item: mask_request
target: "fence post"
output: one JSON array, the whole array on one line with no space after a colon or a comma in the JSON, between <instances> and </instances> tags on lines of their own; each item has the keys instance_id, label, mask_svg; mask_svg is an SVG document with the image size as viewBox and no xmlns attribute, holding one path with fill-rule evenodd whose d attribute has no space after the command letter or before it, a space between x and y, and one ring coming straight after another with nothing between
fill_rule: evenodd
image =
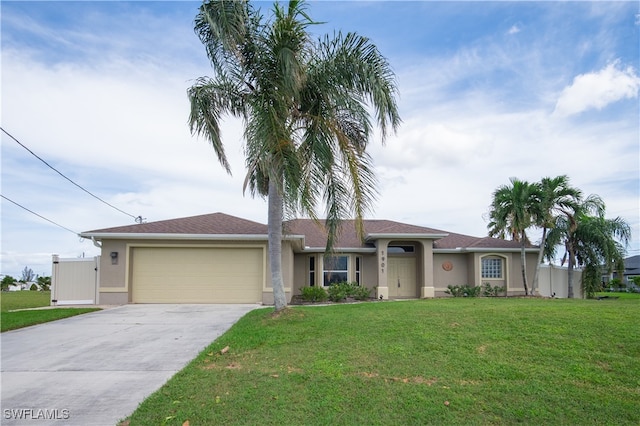
<instances>
[{"instance_id":1,"label":"fence post","mask_svg":"<svg viewBox=\"0 0 640 426\"><path fill-rule=\"evenodd\" d=\"M100 294L99 290L100 280L100 261L101 257L100 256L96 256L94 257L95 261L95 292L94 303L95 305L99 305L100 301Z\"/></svg>"},{"instance_id":2,"label":"fence post","mask_svg":"<svg viewBox=\"0 0 640 426\"><path fill-rule=\"evenodd\" d=\"M51 288L51 305L56 306L57 304L57 287L58 283L59 265L59 255L53 253L52 258L52 265Z\"/></svg>"}]
</instances>

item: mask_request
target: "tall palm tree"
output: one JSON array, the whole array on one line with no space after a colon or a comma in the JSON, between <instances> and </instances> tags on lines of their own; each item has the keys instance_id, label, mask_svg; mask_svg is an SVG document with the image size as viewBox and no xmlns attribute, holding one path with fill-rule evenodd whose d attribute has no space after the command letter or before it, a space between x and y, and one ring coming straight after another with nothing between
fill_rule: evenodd
<instances>
[{"instance_id":1,"label":"tall palm tree","mask_svg":"<svg viewBox=\"0 0 640 426\"><path fill-rule=\"evenodd\" d=\"M511 185L502 185L493 192L493 199L489 213L490 221L488 225L490 237L508 238L520 242L521 252L521 270L524 289L527 296L529 292L526 271L526 246L530 243L525 231L534 224L534 218L542 216L539 211L541 196L540 186L511 177Z\"/></svg>"},{"instance_id":2,"label":"tall palm tree","mask_svg":"<svg viewBox=\"0 0 640 426\"><path fill-rule=\"evenodd\" d=\"M574 298L573 280L575 267L589 264L600 256L600 260L610 263L616 260L625 251L618 241L626 244L630 237L630 230L627 224L620 218L609 220L605 218L606 207L604 201L598 196L593 194L584 199L579 198L573 208L564 212L557 218L554 227L550 230L544 249L546 259L554 259L558 246L563 245L565 249L561 264L567 262L568 292L568 298Z\"/></svg>"},{"instance_id":3,"label":"tall palm tree","mask_svg":"<svg viewBox=\"0 0 640 426\"><path fill-rule=\"evenodd\" d=\"M534 278L531 289L532 293L538 288L540 266L543 260L544 250L549 229L553 227L556 219L561 214L565 214L573 210L577 202L581 197L581 191L570 186L568 175L562 175L554 178L546 177L541 179L539 186L541 192L540 197L539 216L535 218L536 225L542 228L542 234Z\"/></svg>"},{"instance_id":4,"label":"tall palm tree","mask_svg":"<svg viewBox=\"0 0 640 426\"><path fill-rule=\"evenodd\" d=\"M191 107L189 123L192 133L206 137L211 144L222 166L230 173L230 167L224 149L219 125L223 115L228 114L243 120L247 172L244 185L253 195L266 196L268 201L269 252L272 284L276 311L285 308L286 302L281 267L282 224L284 215L304 214L317 219L315 209L324 203L328 235L327 252L332 250L340 220L355 216L358 233L363 236L362 218L371 206L376 194L372 160L365 150L374 130L369 110L373 110L383 141L389 131L395 131L400 122L395 98L397 91L394 75L387 61L367 38L351 33L344 35L340 32L312 42L307 28L314 23L307 14L304 1L290 0L286 9L276 2L271 19L267 20L246 0L208 0L201 6L195 21L195 31L204 45L214 72L213 77L201 77L188 91Z\"/></svg>"}]
</instances>

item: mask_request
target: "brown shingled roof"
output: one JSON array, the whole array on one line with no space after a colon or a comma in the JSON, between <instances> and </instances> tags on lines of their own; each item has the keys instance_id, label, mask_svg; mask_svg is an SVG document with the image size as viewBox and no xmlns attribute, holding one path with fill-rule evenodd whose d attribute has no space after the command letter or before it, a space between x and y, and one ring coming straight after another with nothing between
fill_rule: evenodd
<instances>
[{"instance_id":1,"label":"brown shingled roof","mask_svg":"<svg viewBox=\"0 0 640 426\"><path fill-rule=\"evenodd\" d=\"M284 228L286 233L294 235L305 235L305 244L307 247L322 248L326 247L327 233L323 226L310 219L296 219L285 222ZM386 220L364 220L365 236L371 234L447 234L444 231ZM335 245L336 248L359 248L372 247L372 244L364 244L357 238L354 220L345 220L341 224L337 241Z\"/></svg>"},{"instance_id":2,"label":"brown shingled roof","mask_svg":"<svg viewBox=\"0 0 640 426\"><path fill-rule=\"evenodd\" d=\"M268 229L267 225L247 220L222 213L214 213L189 217L139 224L94 230L83 233L86 237L98 234L103 238L107 234L180 234L205 235L268 235ZM481 238L387 220L364 220L365 236L373 234L400 235L414 234L419 235L435 235L434 249L449 249L464 248L473 249L492 248L519 249L519 243L515 241L510 241L487 237ZM322 248L326 246L327 234L323 226L310 219L296 219L283 222L285 235L303 235L305 239L305 246L313 248ZM363 243L357 238L354 220L346 220L342 222L335 248L370 248L374 246L370 243Z\"/></svg>"},{"instance_id":3,"label":"brown shingled roof","mask_svg":"<svg viewBox=\"0 0 640 426\"><path fill-rule=\"evenodd\" d=\"M506 240L488 237L475 237L461 234L449 233L448 236L434 242L434 249L450 249L463 248L472 249L474 248L479 249L483 248L520 249L520 244L518 241ZM527 247L532 248L536 246L528 244Z\"/></svg>"},{"instance_id":4,"label":"brown shingled roof","mask_svg":"<svg viewBox=\"0 0 640 426\"><path fill-rule=\"evenodd\" d=\"M110 233L169 234L186 234L239 235L268 235L268 229L266 225L221 213L214 213L189 217L124 226L89 231L83 234Z\"/></svg>"}]
</instances>

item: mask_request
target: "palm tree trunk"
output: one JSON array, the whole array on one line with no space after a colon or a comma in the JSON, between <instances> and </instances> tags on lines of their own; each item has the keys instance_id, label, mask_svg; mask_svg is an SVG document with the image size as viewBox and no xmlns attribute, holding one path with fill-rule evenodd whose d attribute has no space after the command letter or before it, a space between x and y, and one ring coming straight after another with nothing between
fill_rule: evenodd
<instances>
[{"instance_id":1,"label":"palm tree trunk","mask_svg":"<svg viewBox=\"0 0 640 426\"><path fill-rule=\"evenodd\" d=\"M281 310L287 306L286 298L282 273L282 238L283 216L283 197L279 190L277 182L273 178L269 179L268 200L268 233L269 255L271 274L271 281L273 290L275 309L277 311Z\"/></svg>"},{"instance_id":2,"label":"palm tree trunk","mask_svg":"<svg viewBox=\"0 0 640 426\"><path fill-rule=\"evenodd\" d=\"M574 298L573 284L574 272L575 256L573 251L573 247L569 246L568 249L568 260L567 277L568 293L567 298Z\"/></svg>"},{"instance_id":3,"label":"palm tree trunk","mask_svg":"<svg viewBox=\"0 0 640 426\"><path fill-rule=\"evenodd\" d=\"M528 288L527 278L526 273L526 253L525 251L526 239L524 235L522 235L521 242L521 258L522 274L523 282L525 293L525 295L529 295Z\"/></svg>"},{"instance_id":4,"label":"palm tree trunk","mask_svg":"<svg viewBox=\"0 0 640 426\"><path fill-rule=\"evenodd\" d=\"M536 267L531 292L534 293L539 286L539 275L540 269L543 259L544 253L544 249L546 242L547 227L543 227L542 239L541 240L539 252L538 254Z\"/></svg>"}]
</instances>

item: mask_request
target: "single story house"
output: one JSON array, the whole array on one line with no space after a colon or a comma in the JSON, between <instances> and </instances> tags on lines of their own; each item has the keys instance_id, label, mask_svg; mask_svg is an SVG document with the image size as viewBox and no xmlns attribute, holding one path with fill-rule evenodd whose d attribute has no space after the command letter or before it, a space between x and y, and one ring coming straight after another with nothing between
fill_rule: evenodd
<instances>
[{"instance_id":1,"label":"single story house","mask_svg":"<svg viewBox=\"0 0 640 426\"><path fill-rule=\"evenodd\" d=\"M333 257L325 257L326 234L323 227L310 219L296 219L284 222L282 255L283 275L288 300L304 286L328 286L335 282L348 281L374 289L375 296L382 299L425 298L445 296L448 285L481 285L488 283L506 288L508 296L523 294L519 243L486 237L480 238L386 220L365 220L365 241L357 239L353 222L344 220ZM214 213L190 217L89 231L80 234L102 248L99 269L99 304L151 303L253 303L274 304L269 270L267 225L220 213ZM539 248L531 246L526 249L528 278L532 280Z\"/></svg>"},{"instance_id":2,"label":"single story house","mask_svg":"<svg viewBox=\"0 0 640 426\"><path fill-rule=\"evenodd\" d=\"M633 278L640 276L640 255L635 255L624 259L624 269L622 277L620 277L617 271L613 271L612 275L610 276L607 274L603 274L602 279L604 283L608 284L610 278L617 278L629 288L634 288L636 287L633 282Z\"/></svg>"}]
</instances>

